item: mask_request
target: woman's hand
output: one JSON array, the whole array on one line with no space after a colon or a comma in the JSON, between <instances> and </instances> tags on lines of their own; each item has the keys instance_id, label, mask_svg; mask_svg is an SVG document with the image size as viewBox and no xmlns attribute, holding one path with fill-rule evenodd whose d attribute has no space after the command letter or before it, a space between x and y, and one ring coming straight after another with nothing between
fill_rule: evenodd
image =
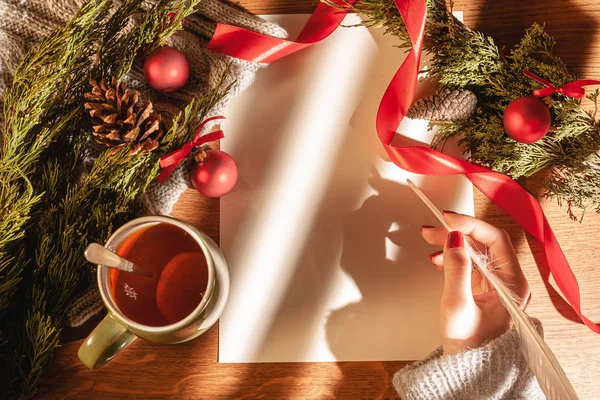
<instances>
[{"instance_id":1,"label":"woman's hand","mask_svg":"<svg viewBox=\"0 0 600 400\"><path fill-rule=\"evenodd\" d=\"M510 328L511 317L502 305L496 292L487 281L478 272L473 270L470 258L465 246L465 241L469 236L471 245L487 255L495 272L504 282L525 304L529 298L530 292L528 283L523 273L508 234L504 231L484 222L469 216L444 211L445 222L455 230L449 233L444 227L433 227L425 226L421 228L424 239L432 245L444 246L443 250L430 255L431 260L444 275L444 285L441 303L441 316L442 344L445 354L453 354L481 346L486 341L497 338Z\"/></svg>"}]
</instances>

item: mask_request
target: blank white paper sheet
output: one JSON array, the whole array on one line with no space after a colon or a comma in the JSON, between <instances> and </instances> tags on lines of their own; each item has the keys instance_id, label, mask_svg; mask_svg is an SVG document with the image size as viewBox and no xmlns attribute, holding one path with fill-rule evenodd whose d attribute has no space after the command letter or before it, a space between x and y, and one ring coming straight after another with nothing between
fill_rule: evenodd
<instances>
[{"instance_id":1,"label":"blank white paper sheet","mask_svg":"<svg viewBox=\"0 0 600 400\"><path fill-rule=\"evenodd\" d=\"M388 161L375 132L375 117L383 92L404 58L404 50L392 47L394 38L384 37L382 31L359 28L340 28L324 41L274 63L257 73L256 82L227 108L222 148L236 159L240 172L238 186L221 200L221 245L231 273L231 294L219 328L219 362L279 362L397 360L419 360L439 345L439 307L443 277L430 262L427 255L438 249L425 243L420 234L420 225L440 225L404 182L410 177L440 208L473 214L472 185L463 177L428 177L407 173ZM405 120L398 130L411 139L398 138L398 144L430 144L433 133L427 130L427 121ZM308 15L267 16L285 27L294 38L307 19ZM347 15L344 25L359 23L358 16Z\"/></svg>"}]
</instances>

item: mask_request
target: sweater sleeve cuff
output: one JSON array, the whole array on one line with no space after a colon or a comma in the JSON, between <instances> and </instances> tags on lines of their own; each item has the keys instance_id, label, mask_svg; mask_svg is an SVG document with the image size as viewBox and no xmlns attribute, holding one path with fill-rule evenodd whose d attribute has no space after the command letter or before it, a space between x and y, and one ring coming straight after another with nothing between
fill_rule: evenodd
<instances>
[{"instance_id":1,"label":"sweater sleeve cuff","mask_svg":"<svg viewBox=\"0 0 600 400\"><path fill-rule=\"evenodd\" d=\"M441 347L437 349L424 360L408 366L398 372L394 377L394 385L402 399L410 400L431 399L496 399L513 398L541 399L545 398L540 389L535 378L529 369L520 350L519 337L515 330L510 331L480 347L457 354L449 355L443 355ZM537 328L541 331L541 324L534 319Z\"/></svg>"}]
</instances>

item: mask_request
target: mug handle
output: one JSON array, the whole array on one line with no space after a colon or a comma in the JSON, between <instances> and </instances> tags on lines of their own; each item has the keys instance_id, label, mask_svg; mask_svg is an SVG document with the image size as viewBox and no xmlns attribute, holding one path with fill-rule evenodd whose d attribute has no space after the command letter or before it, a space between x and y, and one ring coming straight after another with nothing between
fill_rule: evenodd
<instances>
[{"instance_id":1,"label":"mug handle","mask_svg":"<svg viewBox=\"0 0 600 400\"><path fill-rule=\"evenodd\" d=\"M134 334L128 331L126 327L117 322L108 314L102 321L86 339L79 348L78 356L84 365L91 369L95 369L103 366L137 338Z\"/></svg>"}]
</instances>

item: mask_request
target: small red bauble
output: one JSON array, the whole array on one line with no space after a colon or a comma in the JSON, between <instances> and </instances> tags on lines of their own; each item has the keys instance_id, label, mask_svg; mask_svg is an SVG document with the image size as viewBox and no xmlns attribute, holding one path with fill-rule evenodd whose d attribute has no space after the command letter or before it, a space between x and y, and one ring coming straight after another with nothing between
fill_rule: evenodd
<instances>
[{"instance_id":1,"label":"small red bauble","mask_svg":"<svg viewBox=\"0 0 600 400\"><path fill-rule=\"evenodd\" d=\"M522 143L530 144L537 141L546 135L550 128L551 124L551 115L547 106L539 99L535 97L524 97L515 100L509 104L504 113L503 121L505 130L509 136Z\"/></svg>"},{"instance_id":2,"label":"small red bauble","mask_svg":"<svg viewBox=\"0 0 600 400\"><path fill-rule=\"evenodd\" d=\"M233 158L228 154L222 151L216 150L210 150L206 152L206 158L201 162L195 165L191 173L191 180L193 185L196 190L205 196L213 198L217 198L223 196L233 189L238 179L238 168Z\"/></svg>"},{"instance_id":3,"label":"small red bauble","mask_svg":"<svg viewBox=\"0 0 600 400\"><path fill-rule=\"evenodd\" d=\"M167 47L161 47L152 52L147 58L144 65L144 76L148 84L154 89L158 91L168 93L173 92L181 88L187 83L190 73L190 68L189 63L185 55L175 48Z\"/></svg>"}]
</instances>

